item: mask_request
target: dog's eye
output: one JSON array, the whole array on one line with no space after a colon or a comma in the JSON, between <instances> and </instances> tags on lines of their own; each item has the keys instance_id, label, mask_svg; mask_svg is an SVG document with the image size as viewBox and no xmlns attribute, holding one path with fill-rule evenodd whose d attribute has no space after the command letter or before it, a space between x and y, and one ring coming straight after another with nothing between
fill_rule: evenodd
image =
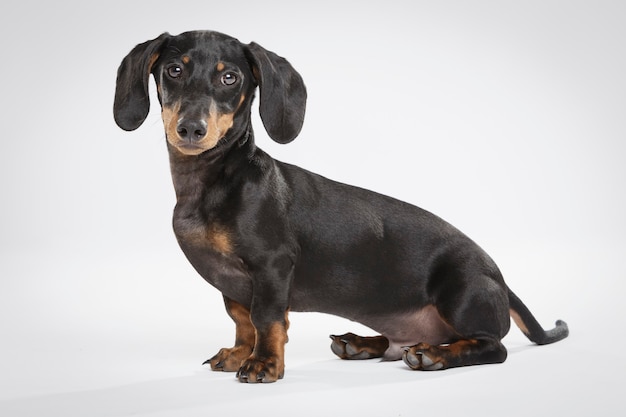
<instances>
[{"instance_id":1,"label":"dog's eye","mask_svg":"<svg viewBox=\"0 0 626 417\"><path fill-rule=\"evenodd\" d=\"M223 85L227 86L231 86L235 84L238 80L238 76L234 73L232 72L228 72L224 74L223 74L221 78L221 81Z\"/></svg>"},{"instance_id":2,"label":"dog's eye","mask_svg":"<svg viewBox=\"0 0 626 417\"><path fill-rule=\"evenodd\" d=\"M179 78L182 73L182 69L180 66L176 65L173 65L167 68L167 74L172 78Z\"/></svg>"}]
</instances>

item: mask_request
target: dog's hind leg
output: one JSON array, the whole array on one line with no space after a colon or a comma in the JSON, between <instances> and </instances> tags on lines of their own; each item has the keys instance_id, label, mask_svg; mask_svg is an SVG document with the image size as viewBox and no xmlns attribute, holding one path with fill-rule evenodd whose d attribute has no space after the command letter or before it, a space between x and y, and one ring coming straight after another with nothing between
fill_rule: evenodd
<instances>
[{"instance_id":1,"label":"dog's hind leg","mask_svg":"<svg viewBox=\"0 0 626 417\"><path fill-rule=\"evenodd\" d=\"M496 279L484 274L472 280L475 285L464 288L459 285L454 286L455 281L449 281L441 286L446 297L441 297L438 304L439 313L457 335L447 343L437 344L419 343L404 349L403 360L413 370L436 370L471 365L500 363L505 361L508 353L500 341L508 331L510 322L506 287Z\"/></svg>"},{"instance_id":2,"label":"dog's hind leg","mask_svg":"<svg viewBox=\"0 0 626 417\"><path fill-rule=\"evenodd\" d=\"M363 337L350 333L339 336L333 335L329 336L332 340L331 349L336 355L342 359L365 359L378 358L382 357L389 346L389 340L383 336Z\"/></svg>"}]
</instances>

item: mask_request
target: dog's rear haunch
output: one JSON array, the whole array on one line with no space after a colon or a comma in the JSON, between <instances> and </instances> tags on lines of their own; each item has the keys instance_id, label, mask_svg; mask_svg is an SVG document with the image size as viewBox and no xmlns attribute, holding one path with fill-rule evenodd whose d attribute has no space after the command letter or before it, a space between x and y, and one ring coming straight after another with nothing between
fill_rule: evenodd
<instances>
[{"instance_id":1,"label":"dog's rear haunch","mask_svg":"<svg viewBox=\"0 0 626 417\"><path fill-rule=\"evenodd\" d=\"M255 43L245 44L218 32L200 31L173 36L165 34L136 46L123 60L118 70L114 109L115 120L123 130L134 130L144 122L149 110L148 84L151 73L156 82L177 202L172 223L180 246L197 273L223 293L226 309L236 325L235 346L221 350L207 362L213 370L236 372L241 382L272 382L284 376L284 346L287 341L288 311L318 311L337 315L364 324L381 335L364 338L351 333L332 337L331 350L343 359L382 358L386 360L402 359L412 370L437 370L460 366L503 362L508 354L500 341L509 331L511 315L528 338L538 344L552 343L568 336L567 324L559 320L554 328L546 332L524 305L509 289L496 265L484 251L461 232L438 217L415 206L370 191L335 182L292 165L276 161L255 145L251 123L251 110L257 86L260 93L259 111L266 131L275 142L288 143L299 134L305 116L306 90L301 77L285 59Z\"/></svg>"}]
</instances>

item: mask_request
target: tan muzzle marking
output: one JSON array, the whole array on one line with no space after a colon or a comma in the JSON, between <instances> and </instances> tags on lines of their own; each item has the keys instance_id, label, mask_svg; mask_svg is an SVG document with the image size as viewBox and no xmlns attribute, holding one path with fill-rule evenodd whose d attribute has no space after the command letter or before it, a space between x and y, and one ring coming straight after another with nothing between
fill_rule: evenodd
<instances>
[{"instance_id":1,"label":"tan muzzle marking","mask_svg":"<svg viewBox=\"0 0 626 417\"><path fill-rule=\"evenodd\" d=\"M225 136L227 132L233 125L235 112L231 113L219 113L214 103L210 105L209 115L205 120L207 127L207 132L204 137L196 141L190 142L180 137L177 130L178 124L180 119L179 115L181 104L178 102L171 106L164 106L162 110L162 117L168 142L185 155L198 155L215 147L219 141Z\"/></svg>"}]
</instances>

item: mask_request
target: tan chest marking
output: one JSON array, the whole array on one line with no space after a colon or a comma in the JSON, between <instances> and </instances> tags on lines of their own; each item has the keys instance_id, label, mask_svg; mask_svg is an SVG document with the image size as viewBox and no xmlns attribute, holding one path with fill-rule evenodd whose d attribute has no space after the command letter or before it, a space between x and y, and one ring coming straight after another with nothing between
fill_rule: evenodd
<instances>
[{"instance_id":1,"label":"tan chest marking","mask_svg":"<svg viewBox=\"0 0 626 417\"><path fill-rule=\"evenodd\" d=\"M217 252L227 255L233 253L233 245L230 233L222 226L214 224L208 225L198 225L190 227L186 227L181 230L177 230L178 237L185 243L192 246L200 247L214 250Z\"/></svg>"}]
</instances>

